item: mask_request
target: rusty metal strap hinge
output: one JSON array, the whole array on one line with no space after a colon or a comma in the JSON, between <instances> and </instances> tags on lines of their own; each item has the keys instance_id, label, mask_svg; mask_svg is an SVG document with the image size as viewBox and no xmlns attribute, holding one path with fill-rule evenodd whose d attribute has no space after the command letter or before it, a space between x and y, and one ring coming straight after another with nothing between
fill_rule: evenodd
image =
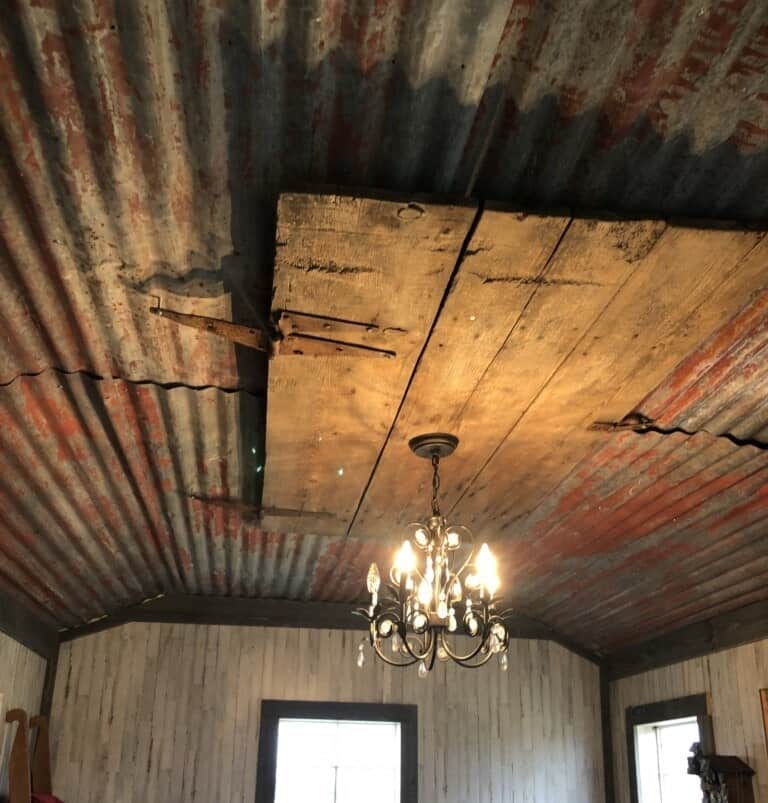
<instances>
[{"instance_id":1,"label":"rusty metal strap hinge","mask_svg":"<svg viewBox=\"0 0 768 803\"><path fill-rule=\"evenodd\" d=\"M589 425L588 429L592 431L609 432L629 431L640 432L645 432L652 428L654 424L653 420L639 413L631 413L618 422L600 421L596 421Z\"/></svg>"},{"instance_id":2,"label":"rusty metal strap hinge","mask_svg":"<svg viewBox=\"0 0 768 803\"><path fill-rule=\"evenodd\" d=\"M165 308L158 303L150 312L180 325L204 331L234 343L266 353L271 358L278 356L370 357L396 358L397 354L393 346L406 331L398 328L384 328L372 323L365 323L293 311L280 310L275 313L274 320L268 330L257 326L247 326L216 318L182 312Z\"/></svg>"}]
</instances>

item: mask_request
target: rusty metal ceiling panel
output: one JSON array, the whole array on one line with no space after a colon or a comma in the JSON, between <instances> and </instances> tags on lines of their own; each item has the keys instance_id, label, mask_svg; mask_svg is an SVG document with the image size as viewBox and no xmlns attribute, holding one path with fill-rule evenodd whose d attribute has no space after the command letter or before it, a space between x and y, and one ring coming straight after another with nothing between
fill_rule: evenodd
<instances>
[{"instance_id":1,"label":"rusty metal ceiling panel","mask_svg":"<svg viewBox=\"0 0 768 803\"><path fill-rule=\"evenodd\" d=\"M264 364L204 335L179 334L146 313L154 295L183 310L255 324L268 310L276 192L288 183L319 182L426 192L481 193L496 199L653 213L763 219L768 211L768 95L768 6L760 0L607 4L594 0L525 3L491 0L369 0L357 3L274 0L247 3L193 2L11 2L0 20L0 154L4 200L0 213L1 315L11 326L0 341L1 381L50 366L132 379L262 389Z\"/></svg>"},{"instance_id":2,"label":"rusty metal ceiling panel","mask_svg":"<svg viewBox=\"0 0 768 803\"><path fill-rule=\"evenodd\" d=\"M606 444L577 467L546 502L519 526L519 535L507 549L509 581L518 596L544 619L606 651L768 598L768 456L766 436L768 385L768 293L763 292L679 365L636 409L653 419L660 431L606 435Z\"/></svg>"},{"instance_id":3,"label":"rusty metal ceiling panel","mask_svg":"<svg viewBox=\"0 0 768 803\"><path fill-rule=\"evenodd\" d=\"M303 182L482 196L529 205L562 205L639 213L762 220L768 217L768 6L760 0L613 3L561 0L545 4L490 0L366 0L358 3L294 0L106 3L11 0L0 19L0 416L1 580L70 625L165 590L351 600L359 594L357 573L381 547L262 531L246 512L189 496L258 499L265 365L261 356L149 316L157 296L169 307L255 326L268 313L275 237L275 200L282 186ZM745 320L736 322L727 357L698 355L647 408L667 424L765 440L765 417L738 387L745 373L762 393L761 329ZM713 496L751 533L764 502L760 492L743 511L739 494L763 468L723 472L735 484ZM713 607L720 609L754 594L742 567L720 563L738 582L730 603L707 574ZM618 613L605 638L618 644L634 626L629 613ZM691 461L714 466L711 450L733 447L721 439ZM650 434L615 439L610 448L651 443ZM746 540L733 554L752 555L757 578L762 558ZM671 521L650 531L661 555ZM696 605L674 588L681 618ZM651 477L667 457L647 457ZM647 573L667 588L666 574ZM573 629L586 633L587 615ZM594 488L584 498L601 504ZM564 625L563 608L550 611ZM565 556L565 542L550 557Z\"/></svg>"},{"instance_id":4,"label":"rusty metal ceiling panel","mask_svg":"<svg viewBox=\"0 0 768 803\"><path fill-rule=\"evenodd\" d=\"M634 641L768 597L768 538L764 537L768 513L768 452L752 446L738 446L727 440L700 433L694 436L625 433L610 437L605 446L578 466L550 499L526 522L506 552L508 581L516 596L546 621L599 648L609 650L629 641Z\"/></svg>"},{"instance_id":5,"label":"rusty metal ceiling panel","mask_svg":"<svg viewBox=\"0 0 768 803\"><path fill-rule=\"evenodd\" d=\"M342 539L262 531L252 505L239 503L242 476L259 476L262 458L240 444L240 416L259 417L259 400L244 394L140 384L46 371L37 377L22 377L2 389L0 408L0 580L63 626L78 624L163 592L353 601L359 596L360 580L372 559L386 563L385 548L369 544L344 544Z\"/></svg>"},{"instance_id":6,"label":"rusty metal ceiling panel","mask_svg":"<svg viewBox=\"0 0 768 803\"><path fill-rule=\"evenodd\" d=\"M764 293L678 366L671 376L654 391L638 408L663 429L677 428L690 432L705 431L715 435L729 434L740 440L757 442L768 445L768 293Z\"/></svg>"}]
</instances>

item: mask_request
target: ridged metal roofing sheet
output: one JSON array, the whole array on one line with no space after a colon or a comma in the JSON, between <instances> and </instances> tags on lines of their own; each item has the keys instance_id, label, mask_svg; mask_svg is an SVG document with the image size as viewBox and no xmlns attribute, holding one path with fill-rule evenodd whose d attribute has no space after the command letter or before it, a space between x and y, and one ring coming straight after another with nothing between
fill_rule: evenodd
<instances>
[{"instance_id":1,"label":"ridged metal roofing sheet","mask_svg":"<svg viewBox=\"0 0 768 803\"><path fill-rule=\"evenodd\" d=\"M373 559L384 559L380 544L345 546L340 538L263 532L251 511L227 503L239 499L237 487L242 474L256 474L258 457L247 450L241 457L239 415L259 416L257 399L243 406L243 395L214 390L165 389L154 386L47 371L36 377L22 377L4 388L0 410L0 578L63 624L77 624L165 591L298 599L318 598L352 602L359 596L359 576ZM354 586L337 573L351 569L358 571Z\"/></svg>"},{"instance_id":2,"label":"ridged metal roofing sheet","mask_svg":"<svg viewBox=\"0 0 768 803\"><path fill-rule=\"evenodd\" d=\"M521 539L512 543L506 557L509 584L516 595L541 617L582 640L608 649L768 597L768 452L707 435L662 434L652 433L607 435L607 445L581 463L554 494L521 529Z\"/></svg>"},{"instance_id":3,"label":"ridged metal roofing sheet","mask_svg":"<svg viewBox=\"0 0 768 803\"><path fill-rule=\"evenodd\" d=\"M729 434L741 440L757 442L768 445L768 293L764 293L691 355L639 406L640 410L664 429L678 428L689 432L706 431L714 435Z\"/></svg>"},{"instance_id":4,"label":"ridged metal roofing sheet","mask_svg":"<svg viewBox=\"0 0 768 803\"><path fill-rule=\"evenodd\" d=\"M588 0L547 3L374 0L355 4L277 0L248 3L41 3L11 3L0 21L0 147L5 198L1 214L3 319L12 323L1 344L2 380L51 365L108 376L202 385L261 387L263 364L238 365L231 348L207 337L179 338L146 314L154 293L186 310L255 323L268 307L276 191L295 182L325 182L413 191L482 194L513 202L756 220L768 217L768 109L768 7L758 0L709 4L652 2L611 4Z\"/></svg>"},{"instance_id":5,"label":"ridged metal roofing sheet","mask_svg":"<svg viewBox=\"0 0 768 803\"><path fill-rule=\"evenodd\" d=\"M276 195L284 186L305 182L388 188L403 192L475 193L524 205L561 205L623 212L762 220L768 218L768 5L761 1L604 3L597 0L540 3L487 0L417 0L210 2L14 2L0 16L0 382L1 578L65 624L75 624L163 590L351 601L359 594L359 574L371 559L388 562L375 547L307 536L266 534L239 512L188 497L220 495L257 502L265 371L262 358L206 335L180 331L147 313L156 298L177 309L254 325L269 309ZM661 423L765 440L763 332L757 315L716 345L713 361L684 369L667 395L660 390L648 408ZM678 554L677 522L661 513L646 535L656 547L625 560L652 570L652 554ZM706 498L729 504L740 527L759 528L761 495L742 511L742 490L753 481L736 470L735 485ZM631 471L620 486L582 491L587 503L633 494ZM754 593L737 565L724 556L716 567L739 578L735 593L741 602ZM605 639L619 642L636 623L622 613ZM666 453L663 440L642 464L654 478ZM701 536L708 554L730 526L723 522ZM617 437L607 449L653 443L652 435ZM691 466L710 459L710 448L697 435ZM612 572L594 592L620 593L611 556ZM593 458L624 472L628 457L617 454ZM706 573L715 608L731 605ZM556 545L551 558L566 556L567 538L547 535ZM662 486L645 494L665 498L675 490ZM573 628L589 638L587 615ZM666 568L647 579L668 583ZM695 389L672 398L681 382Z\"/></svg>"}]
</instances>

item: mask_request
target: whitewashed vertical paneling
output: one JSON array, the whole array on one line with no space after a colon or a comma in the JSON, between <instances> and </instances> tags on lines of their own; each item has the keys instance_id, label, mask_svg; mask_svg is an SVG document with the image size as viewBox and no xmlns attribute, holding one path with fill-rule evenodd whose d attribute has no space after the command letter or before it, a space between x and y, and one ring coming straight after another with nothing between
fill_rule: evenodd
<instances>
[{"instance_id":1,"label":"whitewashed vertical paneling","mask_svg":"<svg viewBox=\"0 0 768 803\"><path fill-rule=\"evenodd\" d=\"M51 721L56 793L65 800L98 803L253 803L255 792L260 706L263 698L407 703L419 705L420 800L426 803L604 803L603 791L598 668L563 648L549 642L517 641L511 645L509 672L502 674L495 663L477 672L440 664L426 681L418 679L415 669L404 672L369 661L362 671L353 664L360 635L353 632L151 624L134 623L62 645Z\"/></svg>"},{"instance_id":2,"label":"whitewashed vertical paneling","mask_svg":"<svg viewBox=\"0 0 768 803\"><path fill-rule=\"evenodd\" d=\"M23 708L30 716L38 713L44 684L46 661L35 653L4 634L0 632L0 800L7 794L7 765L12 739L16 727L5 724L5 712L12 708Z\"/></svg>"},{"instance_id":3,"label":"whitewashed vertical paneling","mask_svg":"<svg viewBox=\"0 0 768 803\"><path fill-rule=\"evenodd\" d=\"M765 742L759 696L759 689L768 687L768 640L694 659L620 680L611 684L611 704L614 768L617 803L630 803L625 724L625 708L692 694L706 693L713 722L716 749L719 753L739 756L755 769L754 790L757 803L768 803L768 747Z\"/></svg>"}]
</instances>

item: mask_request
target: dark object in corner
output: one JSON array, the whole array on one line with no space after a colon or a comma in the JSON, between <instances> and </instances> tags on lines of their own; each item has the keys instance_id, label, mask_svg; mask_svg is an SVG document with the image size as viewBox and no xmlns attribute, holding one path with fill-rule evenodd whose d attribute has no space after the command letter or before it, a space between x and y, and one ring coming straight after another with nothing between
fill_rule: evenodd
<instances>
[{"instance_id":1,"label":"dark object in corner","mask_svg":"<svg viewBox=\"0 0 768 803\"><path fill-rule=\"evenodd\" d=\"M752 777L756 772L737 756L704 755L698 742L691 747L692 756L688 760L688 773L700 776L704 803L754 803Z\"/></svg>"}]
</instances>

